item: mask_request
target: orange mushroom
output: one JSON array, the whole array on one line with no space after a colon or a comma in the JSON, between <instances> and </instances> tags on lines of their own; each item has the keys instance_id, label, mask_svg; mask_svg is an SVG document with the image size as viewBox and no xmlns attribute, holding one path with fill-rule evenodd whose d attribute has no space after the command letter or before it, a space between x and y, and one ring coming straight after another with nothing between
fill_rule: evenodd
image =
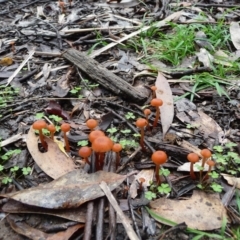
<instances>
[{"instance_id":1,"label":"orange mushroom","mask_svg":"<svg viewBox=\"0 0 240 240\"><path fill-rule=\"evenodd\" d=\"M162 184L161 183L160 174L159 176L160 165L165 163L167 160L167 154L163 151L159 151L161 150L154 152L151 157L152 161L154 162L156 166L155 173L157 184L158 185Z\"/></svg>"},{"instance_id":2,"label":"orange mushroom","mask_svg":"<svg viewBox=\"0 0 240 240\"><path fill-rule=\"evenodd\" d=\"M66 123L64 123L61 125L61 129L64 134L65 147L67 152L70 152L70 147L68 139L66 134L69 130L70 132L70 124Z\"/></svg>"},{"instance_id":3,"label":"orange mushroom","mask_svg":"<svg viewBox=\"0 0 240 240\"><path fill-rule=\"evenodd\" d=\"M42 130L43 129L47 127L47 125L45 121L43 120L36 120L38 121L34 122L32 126L34 130L38 130L39 132L39 138L41 142L41 143L45 150L47 150L47 144L44 140L44 136Z\"/></svg>"},{"instance_id":4,"label":"orange mushroom","mask_svg":"<svg viewBox=\"0 0 240 240\"><path fill-rule=\"evenodd\" d=\"M195 175L194 171L193 167L194 169L194 164L199 161L199 156L195 153L189 153L187 156L188 161L190 161L190 175L193 180L194 180L196 179L196 175Z\"/></svg>"},{"instance_id":5,"label":"orange mushroom","mask_svg":"<svg viewBox=\"0 0 240 240\"><path fill-rule=\"evenodd\" d=\"M114 143L116 144L113 144L112 149L113 152L116 152L116 168L118 168L120 161L120 152L122 149L122 145L118 143Z\"/></svg>"},{"instance_id":6,"label":"orange mushroom","mask_svg":"<svg viewBox=\"0 0 240 240\"><path fill-rule=\"evenodd\" d=\"M54 139L54 134L56 131L56 129L54 125L52 124L51 124L47 126L47 128L50 133L50 137L53 141Z\"/></svg>"},{"instance_id":7,"label":"orange mushroom","mask_svg":"<svg viewBox=\"0 0 240 240\"><path fill-rule=\"evenodd\" d=\"M88 119L90 120L87 120L86 124L88 128L92 131L93 131L93 130L98 124L98 122L97 121L93 119Z\"/></svg>"},{"instance_id":8,"label":"orange mushroom","mask_svg":"<svg viewBox=\"0 0 240 240\"><path fill-rule=\"evenodd\" d=\"M97 138L101 136L105 136L104 132L103 132L99 130L95 130L91 132L88 137L90 142L93 143L93 141Z\"/></svg>"},{"instance_id":9,"label":"orange mushroom","mask_svg":"<svg viewBox=\"0 0 240 240\"><path fill-rule=\"evenodd\" d=\"M104 163L105 153L111 150L113 145L113 143L111 139L105 136L101 136L97 138L92 142L92 148L94 152L95 150L96 156L95 162L96 170L102 170L103 168Z\"/></svg>"},{"instance_id":10,"label":"orange mushroom","mask_svg":"<svg viewBox=\"0 0 240 240\"><path fill-rule=\"evenodd\" d=\"M156 109L156 116L155 120L153 124L153 127L156 127L160 116L160 111L159 107L163 105L163 101L160 99L155 98L151 100L151 105L155 107Z\"/></svg>"},{"instance_id":11,"label":"orange mushroom","mask_svg":"<svg viewBox=\"0 0 240 240\"><path fill-rule=\"evenodd\" d=\"M202 177L204 166L206 162L211 156L212 154L210 150L206 149L202 149L200 152L200 153L202 156L203 157L202 162L202 166L201 166L203 169L200 170L200 182L202 178Z\"/></svg>"},{"instance_id":12,"label":"orange mushroom","mask_svg":"<svg viewBox=\"0 0 240 240\"><path fill-rule=\"evenodd\" d=\"M215 166L215 162L211 160L208 160L206 163L209 167L207 172L203 179L203 181L207 180L209 176L209 174L211 171L213 166Z\"/></svg>"},{"instance_id":13,"label":"orange mushroom","mask_svg":"<svg viewBox=\"0 0 240 240\"><path fill-rule=\"evenodd\" d=\"M157 87L156 86L152 86L151 89L153 91L152 95L152 99L156 98L156 93Z\"/></svg>"},{"instance_id":14,"label":"orange mushroom","mask_svg":"<svg viewBox=\"0 0 240 240\"><path fill-rule=\"evenodd\" d=\"M90 163L88 159L91 155L92 151L90 147L84 146L85 147L81 147L78 152L80 156L80 157L84 158L84 161L90 165Z\"/></svg>"},{"instance_id":15,"label":"orange mushroom","mask_svg":"<svg viewBox=\"0 0 240 240\"><path fill-rule=\"evenodd\" d=\"M140 145L142 149L142 151L145 151L144 144L144 128L147 124L147 123L146 119L142 118L140 118L136 121L136 125L139 129L140 127L141 134L140 141Z\"/></svg>"},{"instance_id":16,"label":"orange mushroom","mask_svg":"<svg viewBox=\"0 0 240 240\"><path fill-rule=\"evenodd\" d=\"M144 114L146 118L147 124L147 128L149 128L149 121L148 117L151 113L151 110L149 109L145 109L144 112Z\"/></svg>"}]
</instances>

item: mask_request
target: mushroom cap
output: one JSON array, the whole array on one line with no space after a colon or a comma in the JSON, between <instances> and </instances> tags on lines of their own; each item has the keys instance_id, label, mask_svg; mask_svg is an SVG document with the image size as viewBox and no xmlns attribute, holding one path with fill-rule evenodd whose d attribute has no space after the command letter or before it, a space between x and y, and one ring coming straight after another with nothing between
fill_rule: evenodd
<instances>
[{"instance_id":1,"label":"mushroom cap","mask_svg":"<svg viewBox=\"0 0 240 240\"><path fill-rule=\"evenodd\" d=\"M155 86L151 86L151 90L154 91L158 90L157 89L157 87Z\"/></svg>"},{"instance_id":2,"label":"mushroom cap","mask_svg":"<svg viewBox=\"0 0 240 240\"><path fill-rule=\"evenodd\" d=\"M52 124L51 124L47 126L48 131L53 132L53 133L56 132L56 129L54 125Z\"/></svg>"},{"instance_id":3,"label":"mushroom cap","mask_svg":"<svg viewBox=\"0 0 240 240\"><path fill-rule=\"evenodd\" d=\"M192 162L190 163L195 163L199 161L199 156L195 153L189 153L187 156L188 161Z\"/></svg>"},{"instance_id":4,"label":"mushroom cap","mask_svg":"<svg viewBox=\"0 0 240 240\"><path fill-rule=\"evenodd\" d=\"M82 147L81 147L78 152L78 153L80 156L81 157L86 158L90 156L92 152L91 148L86 146Z\"/></svg>"},{"instance_id":5,"label":"mushroom cap","mask_svg":"<svg viewBox=\"0 0 240 240\"><path fill-rule=\"evenodd\" d=\"M148 116L149 115L151 114L151 110L149 109L145 109L144 111L144 115Z\"/></svg>"},{"instance_id":6,"label":"mushroom cap","mask_svg":"<svg viewBox=\"0 0 240 240\"><path fill-rule=\"evenodd\" d=\"M157 165L158 165L162 164L166 162L168 157L167 158L167 154L163 151L162 151L158 150L160 151L156 151L152 154L151 158L153 162Z\"/></svg>"},{"instance_id":7,"label":"mushroom cap","mask_svg":"<svg viewBox=\"0 0 240 240\"><path fill-rule=\"evenodd\" d=\"M206 149L202 149L200 153L204 158L208 158L211 157L212 154L210 150Z\"/></svg>"},{"instance_id":8,"label":"mushroom cap","mask_svg":"<svg viewBox=\"0 0 240 240\"><path fill-rule=\"evenodd\" d=\"M144 183L145 182L145 178L142 178L142 177L138 179L140 181L138 182Z\"/></svg>"},{"instance_id":9,"label":"mushroom cap","mask_svg":"<svg viewBox=\"0 0 240 240\"><path fill-rule=\"evenodd\" d=\"M215 162L211 160L209 160L205 163L212 167L213 166L215 166Z\"/></svg>"},{"instance_id":10,"label":"mushroom cap","mask_svg":"<svg viewBox=\"0 0 240 240\"><path fill-rule=\"evenodd\" d=\"M97 121L93 119L88 119L90 120L87 120L86 124L88 128L93 129L98 125L98 122Z\"/></svg>"},{"instance_id":11,"label":"mushroom cap","mask_svg":"<svg viewBox=\"0 0 240 240\"><path fill-rule=\"evenodd\" d=\"M47 127L47 125L45 121L43 120L38 120L34 122L32 126L34 128L32 129L39 130L40 130Z\"/></svg>"},{"instance_id":12,"label":"mushroom cap","mask_svg":"<svg viewBox=\"0 0 240 240\"><path fill-rule=\"evenodd\" d=\"M70 124L66 123L63 123L61 126L61 130L64 132L68 132L70 129Z\"/></svg>"},{"instance_id":13,"label":"mushroom cap","mask_svg":"<svg viewBox=\"0 0 240 240\"><path fill-rule=\"evenodd\" d=\"M122 149L122 145L118 143L114 143L116 144L113 144L112 149L113 152L120 152Z\"/></svg>"},{"instance_id":14,"label":"mushroom cap","mask_svg":"<svg viewBox=\"0 0 240 240\"><path fill-rule=\"evenodd\" d=\"M163 105L163 101L161 99L155 98L151 100L151 105L155 107L158 107Z\"/></svg>"},{"instance_id":15,"label":"mushroom cap","mask_svg":"<svg viewBox=\"0 0 240 240\"><path fill-rule=\"evenodd\" d=\"M88 137L90 142L92 143L96 138L103 136L105 136L104 132L103 132L99 130L95 130L91 132Z\"/></svg>"},{"instance_id":16,"label":"mushroom cap","mask_svg":"<svg viewBox=\"0 0 240 240\"><path fill-rule=\"evenodd\" d=\"M147 123L146 119L142 118L139 118L136 122L136 126L140 128L142 128L147 125Z\"/></svg>"},{"instance_id":17,"label":"mushroom cap","mask_svg":"<svg viewBox=\"0 0 240 240\"><path fill-rule=\"evenodd\" d=\"M92 149L96 152L106 152L111 150L113 145L113 143L111 139L105 136L101 136L97 138L93 141L92 145Z\"/></svg>"}]
</instances>

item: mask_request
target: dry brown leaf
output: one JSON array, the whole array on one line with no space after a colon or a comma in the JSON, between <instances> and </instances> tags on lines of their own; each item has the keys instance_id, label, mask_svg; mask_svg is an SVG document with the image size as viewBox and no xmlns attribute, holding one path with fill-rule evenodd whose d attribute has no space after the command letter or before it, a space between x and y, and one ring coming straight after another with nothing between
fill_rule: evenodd
<instances>
[{"instance_id":1,"label":"dry brown leaf","mask_svg":"<svg viewBox=\"0 0 240 240\"><path fill-rule=\"evenodd\" d=\"M219 194L207 194L202 191L194 191L192 197L188 200L174 200L163 198L155 200L150 203L151 208L154 213L162 217L180 224L180 223L185 222L188 227L200 230L210 230L217 229L221 227L223 218L227 218L226 211L220 199Z\"/></svg>"},{"instance_id":2,"label":"dry brown leaf","mask_svg":"<svg viewBox=\"0 0 240 240\"><path fill-rule=\"evenodd\" d=\"M137 194L137 190L139 187L139 181L140 183L139 179L141 178L144 178L145 182L141 185L144 187L146 187L150 186L150 181L154 180L153 179L154 174L154 170L152 169L148 169L146 170L142 170L135 176L133 181L130 187L129 193L130 191L131 198L136 198Z\"/></svg>"},{"instance_id":3,"label":"dry brown leaf","mask_svg":"<svg viewBox=\"0 0 240 240\"><path fill-rule=\"evenodd\" d=\"M0 59L0 65L7 66L14 64L13 63L13 59L9 57L5 57L5 58Z\"/></svg>"},{"instance_id":4,"label":"dry brown leaf","mask_svg":"<svg viewBox=\"0 0 240 240\"><path fill-rule=\"evenodd\" d=\"M240 178L237 178L233 176L226 174L221 174L223 177L228 183L230 185L234 186L236 183L236 188L240 189Z\"/></svg>"},{"instance_id":5,"label":"dry brown leaf","mask_svg":"<svg viewBox=\"0 0 240 240\"><path fill-rule=\"evenodd\" d=\"M57 144L50 139L46 137L45 138L46 143L47 141L48 147L48 151L45 153L40 152L38 146L38 136L36 136L34 131L31 126L27 136L27 141L26 139L28 149L32 156L34 160L43 171L48 175L54 179L58 178L75 169L75 165L72 159L66 156L59 148Z\"/></svg>"},{"instance_id":6,"label":"dry brown leaf","mask_svg":"<svg viewBox=\"0 0 240 240\"><path fill-rule=\"evenodd\" d=\"M239 23L237 22L231 22L230 27L230 33L232 42L236 49L239 50L240 48L240 30Z\"/></svg>"},{"instance_id":7,"label":"dry brown leaf","mask_svg":"<svg viewBox=\"0 0 240 240\"><path fill-rule=\"evenodd\" d=\"M2 207L2 211L6 213L24 213L39 214L55 216L73 221L85 223L85 217L87 208L86 205L87 203L80 206L81 207L70 209L48 209L40 207L36 207L21 203L17 201L10 199L9 199L6 204Z\"/></svg>"},{"instance_id":8,"label":"dry brown leaf","mask_svg":"<svg viewBox=\"0 0 240 240\"><path fill-rule=\"evenodd\" d=\"M88 174L81 169L79 170L75 170L47 184L13 193L0 195L0 196L10 198L25 204L40 207L51 209L59 209L74 208L78 207L84 203L91 200L104 196L103 192L99 186L99 182L103 181L107 183L110 189L113 190L119 185L123 182L126 177L125 175L120 175L113 173L101 171L92 174Z\"/></svg>"},{"instance_id":9,"label":"dry brown leaf","mask_svg":"<svg viewBox=\"0 0 240 240\"><path fill-rule=\"evenodd\" d=\"M157 98L158 98L162 99L163 103L164 104L160 107L161 117L161 121L162 125L163 135L164 136L167 132L172 123L174 115L174 109L172 93L171 89L167 80L162 74L161 72L158 72L158 76L156 80L155 85L157 88L156 94Z\"/></svg>"}]
</instances>

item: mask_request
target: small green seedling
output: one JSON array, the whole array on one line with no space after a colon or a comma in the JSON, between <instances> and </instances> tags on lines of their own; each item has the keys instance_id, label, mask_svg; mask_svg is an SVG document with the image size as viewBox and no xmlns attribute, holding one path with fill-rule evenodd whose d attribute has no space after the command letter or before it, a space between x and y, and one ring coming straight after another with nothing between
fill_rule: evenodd
<instances>
[{"instance_id":1,"label":"small green seedling","mask_svg":"<svg viewBox=\"0 0 240 240\"><path fill-rule=\"evenodd\" d=\"M4 184L7 184L12 182L12 178L8 177L4 177L2 180L3 185Z\"/></svg>"},{"instance_id":2,"label":"small green seedling","mask_svg":"<svg viewBox=\"0 0 240 240\"><path fill-rule=\"evenodd\" d=\"M169 176L170 172L169 169L166 169L162 167L161 168L159 171L159 175L162 175L166 177Z\"/></svg>"},{"instance_id":3,"label":"small green seedling","mask_svg":"<svg viewBox=\"0 0 240 240\"><path fill-rule=\"evenodd\" d=\"M161 194L167 194L171 192L171 188L170 188L169 184L166 184L162 183L161 185L157 187L158 192Z\"/></svg>"},{"instance_id":4,"label":"small green seedling","mask_svg":"<svg viewBox=\"0 0 240 240\"><path fill-rule=\"evenodd\" d=\"M108 129L107 129L106 133L107 132L111 134L113 134L117 132L118 131L117 128L113 127Z\"/></svg>"},{"instance_id":5,"label":"small green seedling","mask_svg":"<svg viewBox=\"0 0 240 240\"><path fill-rule=\"evenodd\" d=\"M37 112L35 116L36 120L43 119L43 117L46 115L42 112L38 113Z\"/></svg>"},{"instance_id":6,"label":"small green seedling","mask_svg":"<svg viewBox=\"0 0 240 240\"><path fill-rule=\"evenodd\" d=\"M16 155L22 152L21 151L20 149L16 149L14 150L10 150L2 156L1 157L2 160L6 161L7 160L14 155Z\"/></svg>"},{"instance_id":7,"label":"small green seedling","mask_svg":"<svg viewBox=\"0 0 240 240\"><path fill-rule=\"evenodd\" d=\"M224 188L220 185L214 182L209 186L216 192L221 193L223 189Z\"/></svg>"},{"instance_id":8,"label":"small green seedling","mask_svg":"<svg viewBox=\"0 0 240 240\"><path fill-rule=\"evenodd\" d=\"M125 114L126 119L129 119L127 120L131 119L135 119L136 118L134 114L131 112L127 112L126 116Z\"/></svg>"},{"instance_id":9,"label":"small green seedling","mask_svg":"<svg viewBox=\"0 0 240 240\"><path fill-rule=\"evenodd\" d=\"M75 94L76 94L80 91L81 91L82 88L80 87L74 87L71 91L70 89L70 93Z\"/></svg>"},{"instance_id":10,"label":"small green seedling","mask_svg":"<svg viewBox=\"0 0 240 240\"><path fill-rule=\"evenodd\" d=\"M13 173L18 171L19 169L19 167L17 166L15 166L13 167L9 170Z\"/></svg>"},{"instance_id":11,"label":"small green seedling","mask_svg":"<svg viewBox=\"0 0 240 240\"><path fill-rule=\"evenodd\" d=\"M21 169L23 170L22 171L23 175L28 175L31 171L31 167L25 167Z\"/></svg>"},{"instance_id":12,"label":"small green seedling","mask_svg":"<svg viewBox=\"0 0 240 240\"><path fill-rule=\"evenodd\" d=\"M151 201L152 200L156 198L156 194L150 191L147 191L145 194L145 198Z\"/></svg>"},{"instance_id":13,"label":"small green seedling","mask_svg":"<svg viewBox=\"0 0 240 240\"><path fill-rule=\"evenodd\" d=\"M124 129L126 130L121 130L121 133L126 134L130 134L131 132L131 130L129 129Z\"/></svg>"},{"instance_id":14,"label":"small green seedling","mask_svg":"<svg viewBox=\"0 0 240 240\"><path fill-rule=\"evenodd\" d=\"M78 141L77 145L83 147L88 145L88 141L86 140L80 140L82 141Z\"/></svg>"},{"instance_id":15,"label":"small green seedling","mask_svg":"<svg viewBox=\"0 0 240 240\"><path fill-rule=\"evenodd\" d=\"M220 176L219 175L217 172L213 171L207 174L210 176L212 177L210 178L216 179Z\"/></svg>"},{"instance_id":16,"label":"small green seedling","mask_svg":"<svg viewBox=\"0 0 240 240\"><path fill-rule=\"evenodd\" d=\"M0 172L4 170L4 166L2 165L0 165Z\"/></svg>"}]
</instances>

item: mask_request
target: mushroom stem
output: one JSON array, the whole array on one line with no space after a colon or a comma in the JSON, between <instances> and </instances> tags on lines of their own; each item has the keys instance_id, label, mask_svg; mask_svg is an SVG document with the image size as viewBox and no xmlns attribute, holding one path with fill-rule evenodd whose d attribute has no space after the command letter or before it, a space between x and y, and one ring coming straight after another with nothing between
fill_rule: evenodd
<instances>
[{"instance_id":1,"label":"mushroom stem","mask_svg":"<svg viewBox=\"0 0 240 240\"><path fill-rule=\"evenodd\" d=\"M190 175L193 180L197 179L196 178L196 176L194 172L194 164L192 161L190 164Z\"/></svg>"},{"instance_id":2,"label":"mushroom stem","mask_svg":"<svg viewBox=\"0 0 240 240\"><path fill-rule=\"evenodd\" d=\"M118 152L116 152L116 169L117 169L120 163L120 153Z\"/></svg>"},{"instance_id":3,"label":"mushroom stem","mask_svg":"<svg viewBox=\"0 0 240 240\"><path fill-rule=\"evenodd\" d=\"M159 107L156 107L156 117L153 124L153 127L156 127L160 116L160 112Z\"/></svg>"},{"instance_id":4,"label":"mushroom stem","mask_svg":"<svg viewBox=\"0 0 240 240\"><path fill-rule=\"evenodd\" d=\"M203 182L207 180L209 176L210 171L211 173L212 166L209 166L209 168L206 174L203 178L202 180Z\"/></svg>"},{"instance_id":5,"label":"mushroom stem","mask_svg":"<svg viewBox=\"0 0 240 240\"><path fill-rule=\"evenodd\" d=\"M99 155L99 164L98 162L99 166L99 170L103 170L104 163L105 153L104 152L100 152Z\"/></svg>"},{"instance_id":6,"label":"mushroom stem","mask_svg":"<svg viewBox=\"0 0 240 240\"><path fill-rule=\"evenodd\" d=\"M161 181L159 173L160 167L160 165L156 164L155 174L157 186L161 184Z\"/></svg>"},{"instance_id":7,"label":"mushroom stem","mask_svg":"<svg viewBox=\"0 0 240 240\"><path fill-rule=\"evenodd\" d=\"M45 148L46 151L47 149L47 144L44 139L44 135L43 134L42 129L39 129L39 138L43 147Z\"/></svg>"},{"instance_id":8,"label":"mushroom stem","mask_svg":"<svg viewBox=\"0 0 240 240\"><path fill-rule=\"evenodd\" d=\"M67 152L70 152L70 148L69 143L66 132L64 132L64 136L65 146Z\"/></svg>"},{"instance_id":9,"label":"mushroom stem","mask_svg":"<svg viewBox=\"0 0 240 240\"><path fill-rule=\"evenodd\" d=\"M145 147L144 146L144 127L142 127L141 130L141 136L140 141L140 145L142 149L142 151L146 151Z\"/></svg>"}]
</instances>

